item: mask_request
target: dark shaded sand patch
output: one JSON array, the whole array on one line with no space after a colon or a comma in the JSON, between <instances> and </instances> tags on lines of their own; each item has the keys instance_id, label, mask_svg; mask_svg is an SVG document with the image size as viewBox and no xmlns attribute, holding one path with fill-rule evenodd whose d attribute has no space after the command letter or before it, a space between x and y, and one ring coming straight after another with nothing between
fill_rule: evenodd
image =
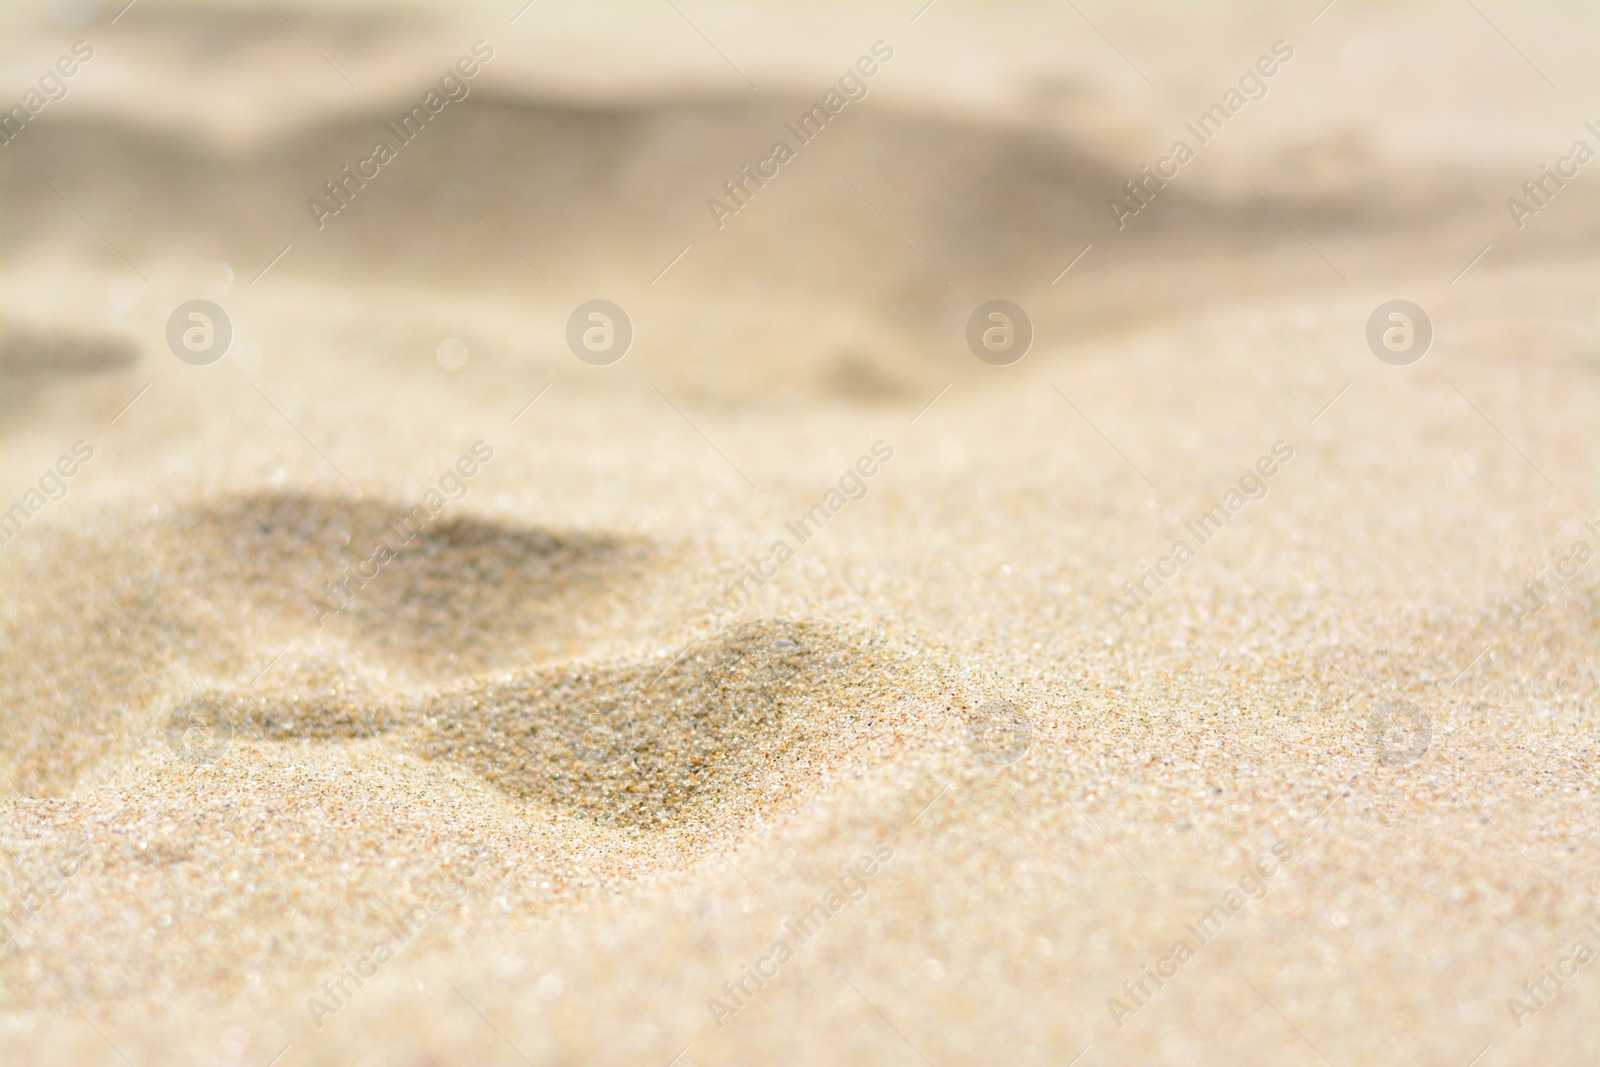
<instances>
[{"instance_id":1,"label":"dark shaded sand patch","mask_svg":"<svg viewBox=\"0 0 1600 1067\"><path fill-rule=\"evenodd\" d=\"M423 710L422 750L432 757L466 765L507 792L587 816L600 824L663 827L686 818L711 818L732 793L781 784L785 792L808 779L807 768L821 738L853 730L893 698L896 660L882 638L814 622L763 620L691 647L676 663L666 659L568 666L531 677L466 686L439 694Z\"/></svg>"},{"instance_id":2,"label":"dark shaded sand patch","mask_svg":"<svg viewBox=\"0 0 1600 1067\"><path fill-rule=\"evenodd\" d=\"M365 559L382 536L393 546L407 506L381 500L345 501L269 492L165 512L111 515L81 530L50 530L41 559L7 553L5 609L0 615L0 681L0 780L24 795L56 795L133 734L195 696L246 689L278 652L291 649L259 684L279 704L287 691L344 704L370 704L375 678L387 687L452 681L475 673L517 669L571 655L631 632L629 597L637 596L665 555L641 539L604 533L526 528L445 513L428 524L335 615L321 620L313 596Z\"/></svg>"}]
</instances>

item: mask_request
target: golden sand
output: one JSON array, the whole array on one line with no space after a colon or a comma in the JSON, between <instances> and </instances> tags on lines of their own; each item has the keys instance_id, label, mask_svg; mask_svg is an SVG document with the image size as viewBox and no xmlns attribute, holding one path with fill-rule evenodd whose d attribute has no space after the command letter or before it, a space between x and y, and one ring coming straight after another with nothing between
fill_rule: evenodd
<instances>
[{"instance_id":1,"label":"golden sand","mask_svg":"<svg viewBox=\"0 0 1600 1067\"><path fill-rule=\"evenodd\" d=\"M144 4L76 26L66 8L6 11L8 101L81 37L96 55L0 155L1 508L26 508L0 553L0 1062L145 1065L930 1063L1580 1065L1599 1056L1600 842L1596 837L1596 362L1594 174L1574 178L1518 228L1503 202L1580 137L1596 17L1575 7L1225 7L641 8L286 9ZM318 230L304 203L480 39L495 55L430 126ZM895 52L828 129L718 229L704 202L881 39ZM1250 104L1120 231L1104 203L1280 39L1295 51ZM1003 296L1029 309L1036 340L1014 366L980 363L962 339L973 306ZM599 297L625 307L636 336L619 363L580 363L564 335L573 307ZM194 367L167 349L168 316L197 297L225 307L235 335L226 359ZM1364 340L1372 310L1399 297L1426 308L1435 337L1419 363L1382 363Z\"/></svg>"}]
</instances>

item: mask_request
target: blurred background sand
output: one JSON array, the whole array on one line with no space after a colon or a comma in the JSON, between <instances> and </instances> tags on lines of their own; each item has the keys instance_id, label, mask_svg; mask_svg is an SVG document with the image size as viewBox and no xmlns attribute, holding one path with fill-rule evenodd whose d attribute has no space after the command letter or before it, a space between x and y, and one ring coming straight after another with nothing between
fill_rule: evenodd
<instances>
[{"instance_id":1,"label":"blurred background sand","mask_svg":"<svg viewBox=\"0 0 1600 1067\"><path fill-rule=\"evenodd\" d=\"M1519 230L1504 203L1600 120L1593 65L1597 15L1574 5L893 5L244 6L140 3L5 8L0 101L14 103L79 39L95 54L0 153L0 510L19 502L78 440L94 454L0 551L0 901L16 921L0 953L0 1041L8 1063L908 1063L1587 1063L1600 1053L1600 962L1518 1026L1509 1005L1600 916L1593 564L1520 625L1505 603L1594 532L1597 207L1592 163ZM881 39L895 54L823 133L719 231L704 204ZM495 54L454 102L319 231L305 205L481 39ZM1294 57L1122 231L1105 204L1280 39ZM493 450L458 500L323 626L313 600L481 440ZM880 440L894 456L729 622L706 607ZM1280 441L1294 450L1265 490L1127 620L1111 603ZM707 1007L880 841L893 856L731 1019ZM1276 844L1292 858L1139 1010L1126 988ZM1029 311L1034 347L1013 367L981 364L962 339L972 308L1000 296ZM329 983L453 874L462 889L328 1017ZM635 339L620 363L589 367L566 348L567 316L594 297L626 308ZM1435 338L1420 363L1389 367L1366 349L1368 315L1395 297L1426 308ZM168 316L197 297L225 308L234 340L220 363L190 367L167 350ZM1399 700L1427 716L1431 742L1414 762L1387 762L1372 717ZM980 728L996 700L1025 716L997 750ZM210 736L183 729L193 699L222 715Z\"/></svg>"}]
</instances>

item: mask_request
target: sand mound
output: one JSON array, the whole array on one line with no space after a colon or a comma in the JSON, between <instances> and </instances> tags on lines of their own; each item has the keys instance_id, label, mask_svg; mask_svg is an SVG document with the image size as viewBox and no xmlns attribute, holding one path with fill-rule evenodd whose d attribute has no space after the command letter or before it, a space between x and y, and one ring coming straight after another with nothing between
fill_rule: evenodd
<instances>
[{"instance_id":1,"label":"sand mound","mask_svg":"<svg viewBox=\"0 0 1600 1067\"><path fill-rule=\"evenodd\" d=\"M131 337L117 332L89 332L68 327L36 328L23 325L10 325L0 332L0 422L6 430L17 420L35 413L42 392L55 387L81 384L85 379L114 375L138 364L141 349Z\"/></svg>"},{"instance_id":2,"label":"sand mound","mask_svg":"<svg viewBox=\"0 0 1600 1067\"><path fill-rule=\"evenodd\" d=\"M176 542L198 541L215 547L183 580L201 587L221 570L261 607L324 628L347 624L378 659L398 663L422 677L452 676L526 663L528 656L551 657L573 636L620 612L622 600L661 554L643 541L601 533L516 528L465 515L434 515L424 502L365 500L356 503L285 494L256 496L177 517L165 533Z\"/></svg>"},{"instance_id":3,"label":"sand mound","mask_svg":"<svg viewBox=\"0 0 1600 1067\"><path fill-rule=\"evenodd\" d=\"M441 694L421 706L425 727L421 748L431 756L467 765L507 792L580 814L599 823L652 827L717 817L719 805L735 811L734 793L787 794L809 777L815 755L833 749L851 728L860 728L873 708L888 702L893 678L882 640L812 623L771 621L743 626L731 634L690 647L677 659L573 666L524 679L475 685Z\"/></svg>"},{"instance_id":4,"label":"sand mound","mask_svg":"<svg viewBox=\"0 0 1600 1067\"><path fill-rule=\"evenodd\" d=\"M393 746L468 769L514 798L604 825L656 829L709 823L738 812L743 816L801 788L816 773L821 753L849 751L851 740L892 699L893 679L904 674L882 638L802 621L755 621L668 657L573 663L537 671L485 677L438 690L388 697L356 680L330 677L321 684L207 690L188 699L163 722L164 737L177 756L195 762L215 762L234 744L335 742L382 736Z\"/></svg>"},{"instance_id":5,"label":"sand mound","mask_svg":"<svg viewBox=\"0 0 1600 1067\"><path fill-rule=\"evenodd\" d=\"M312 116L263 142L225 148L165 128L68 115L30 132L30 152L0 173L0 195L15 207L2 222L4 256L29 256L64 247L123 273L127 267L78 218L48 182L90 170L116 175L87 187L64 187L137 264L180 253L197 262L227 252L241 275L294 246L269 279L394 292L420 286L443 297L487 294L517 303L537 349L564 357L564 319L578 303L604 295L629 311L656 375L705 395L754 404L800 393L874 402L922 397L950 381L987 382L959 339L975 304L1004 294L1030 309L1041 345L1057 345L1169 316L1179 318L1237 292L1272 293L1338 278L1284 219L1291 218L1332 258L1356 243L1405 260L1416 252L1396 231L1444 233L1476 208L1463 189L1502 178L1442 171L1316 188L1302 159L1294 181L1270 189L1272 204L1241 180L1223 188L1173 181L1125 228L1107 210L1145 161L1106 157L1074 130L975 122L868 98L803 145L787 127L815 101L782 91L751 99L672 94L652 103L531 99L480 88L403 143L390 127L411 105L404 97L356 115ZM720 224L708 208L779 137L796 143L796 158ZM359 187L342 170L369 156L377 139L399 154ZM318 220L308 204L338 205L326 187L344 181L344 207ZM1090 266L1058 286L1063 268L1092 244Z\"/></svg>"},{"instance_id":6,"label":"sand mound","mask_svg":"<svg viewBox=\"0 0 1600 1067\"><path fill-rule=\"evenodd\" d=\"M407 686L550 661L629 634L627 601L660 569L665 555L641 540L590 532L519 529L448 512L432 519L409 504L371 500L349 502L290 493L259 495L167 510L104 515L85 530L62 531L49 565L21 560L30 597L8 600L0 625L5 648L17 648L27 634L48 636L31 656L9 658L0 689L13 742L1 771L25 795L59 795L141 723L169 723L172 710L186 699L220 688L264 687L343 694L345 704ZM391 561L374 566L378 544L396 549Z\"/></svg>"},{"instance_id":7,"label":"sand mound","mask_svg":"<svg viewBox=\"0 0 1600 1067\"><path fill-rule=\"evenodd\" d=\"M138 347L130 338L110 333L92 333L63 331L39 332L23 328L7 330L0 334L0 371L9 386L14 380L56 376L95 375L123 370L137 362L139 355Z\"/></svg>"}]
</instances>

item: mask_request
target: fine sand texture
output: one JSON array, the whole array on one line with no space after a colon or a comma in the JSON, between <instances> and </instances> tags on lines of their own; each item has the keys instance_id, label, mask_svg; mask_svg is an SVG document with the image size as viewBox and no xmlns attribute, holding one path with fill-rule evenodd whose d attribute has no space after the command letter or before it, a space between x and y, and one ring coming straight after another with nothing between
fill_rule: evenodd
<instances>
[{"instance_id":1,"label":"fine sand texture","mask_svg":"<svg viewBox=\"0 0 1600 1067\"><path fill-rule=\"evenodd\" d=\"M0 17L0 107L16 107L0 168L0 1065L740 1065L1582 1065L1600 1058L1600 502L1595 427L1600 384L1600 12L1574 4L671 4L263 5L142 2L5 6Z\"/></svg>"}]
</instances>

